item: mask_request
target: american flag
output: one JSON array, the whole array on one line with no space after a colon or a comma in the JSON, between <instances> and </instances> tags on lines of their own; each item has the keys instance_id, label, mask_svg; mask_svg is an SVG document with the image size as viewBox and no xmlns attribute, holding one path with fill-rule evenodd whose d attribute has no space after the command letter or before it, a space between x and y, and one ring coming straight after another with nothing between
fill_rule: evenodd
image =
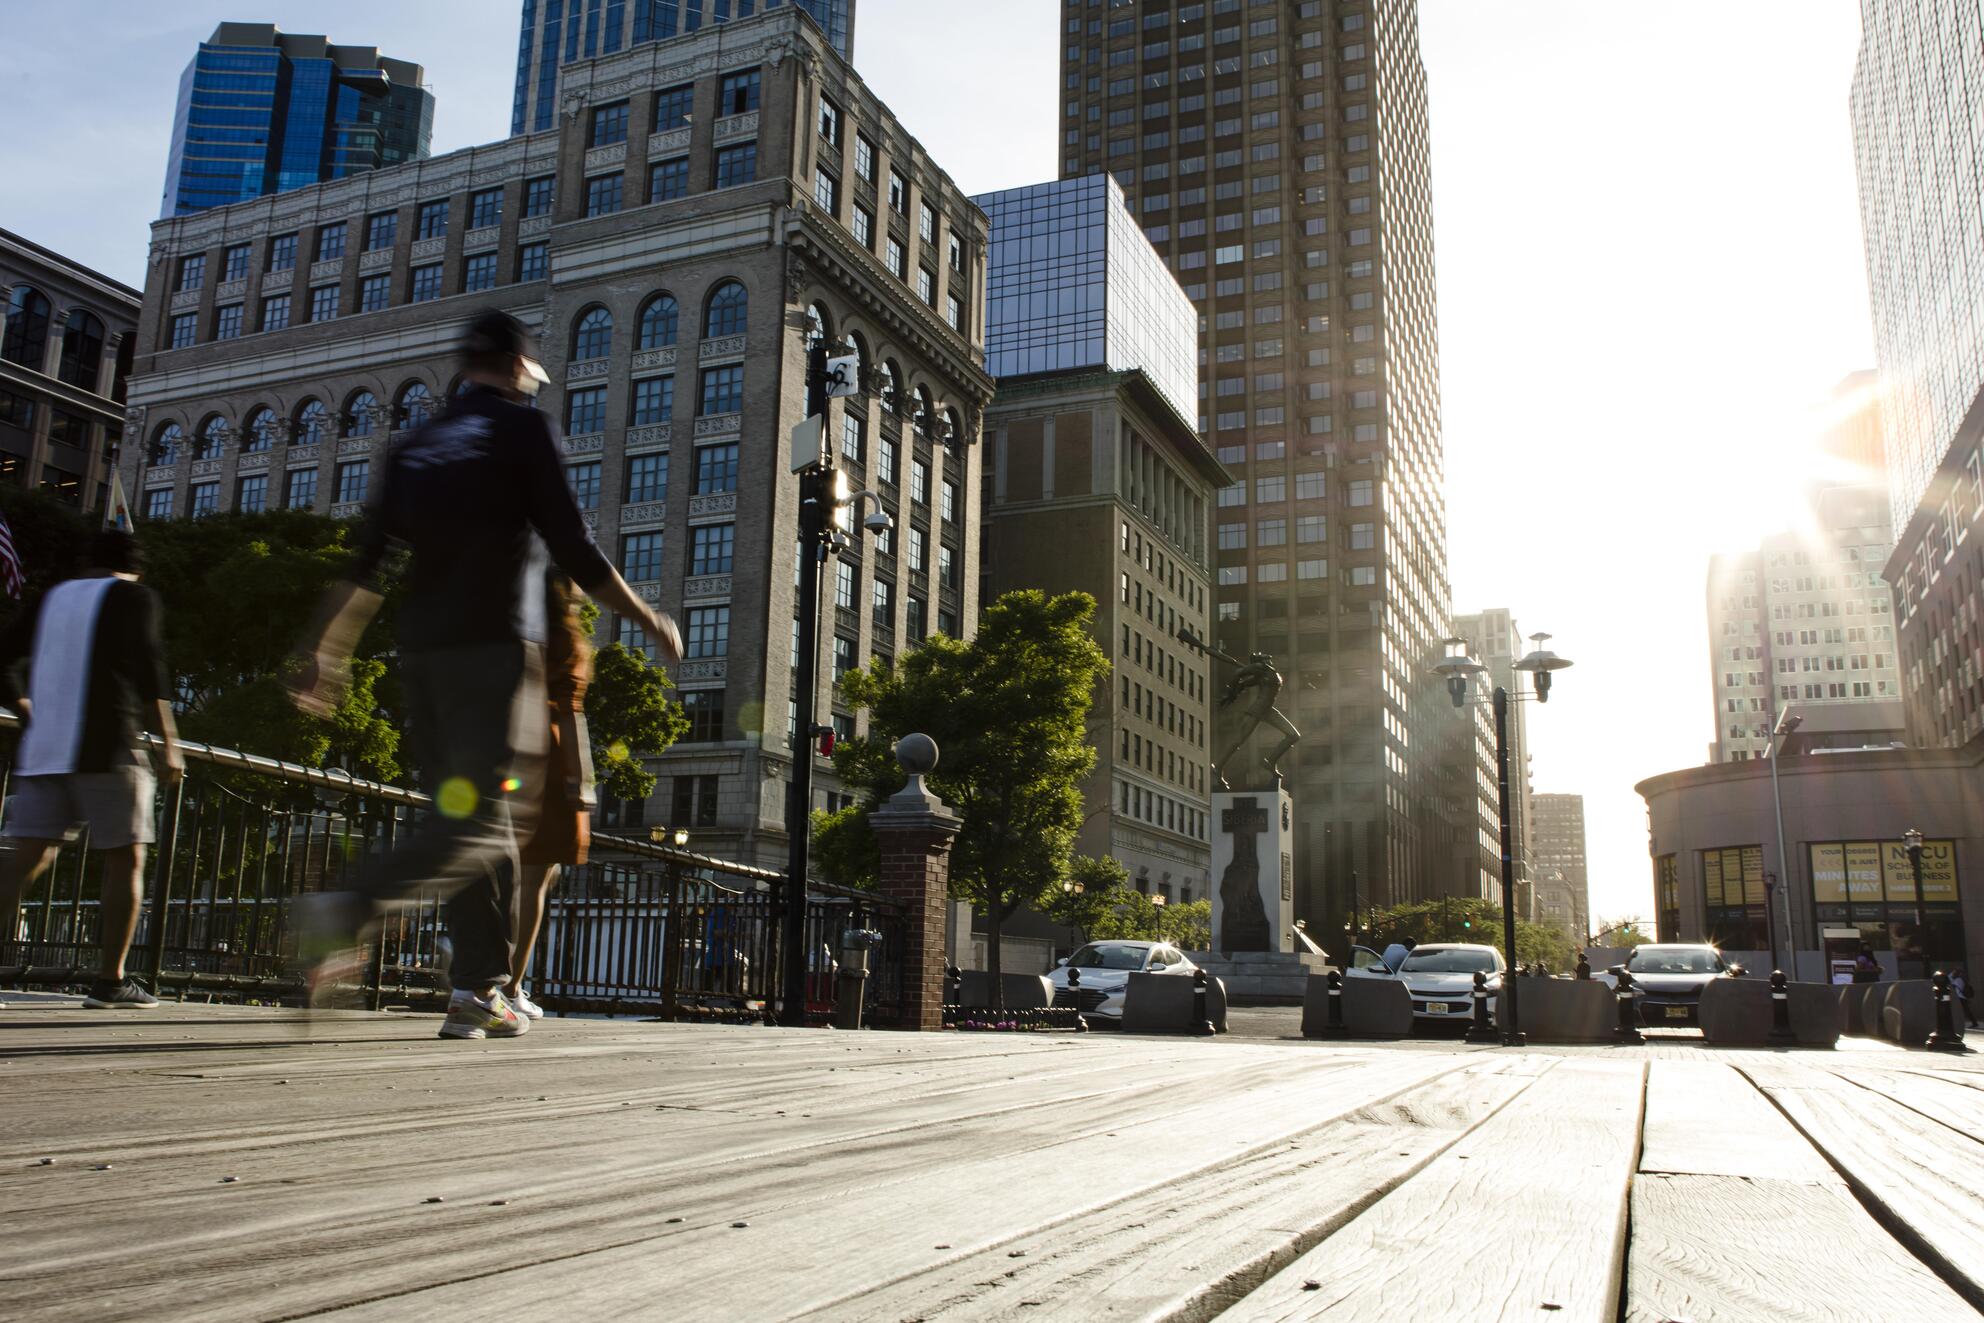
<instances>
[{"instance_id":1,"label":"american flag","mask_svg":"<svg viewBox=\"0 0 1984 1323\"><path fill-rule=\"evenodd\" d=\"M20 599L24 584L22 566L11 535L11 530L4 518L0 516L0 585L11 598Z\"/></svg>"}]
</instances>

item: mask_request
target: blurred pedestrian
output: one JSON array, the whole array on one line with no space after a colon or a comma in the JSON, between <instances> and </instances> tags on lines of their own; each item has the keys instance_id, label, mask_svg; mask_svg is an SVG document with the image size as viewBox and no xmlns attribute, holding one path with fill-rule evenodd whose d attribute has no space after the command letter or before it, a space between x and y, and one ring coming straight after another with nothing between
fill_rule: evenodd
<instances>
[{"instance_id":1,"label":"blurred pedestrian","mask_svg":"<svg viewBox=\"0 0 1984 1323\"><path fill-rule=\"evenodd\" d=\"M560 450L551 426L530 401L546 378L524 326L503 313L489 311L472 322L463 345L465 388L389 453L348 580L330 592L320 624L301 648L293 692L302 710L328 718L343 698L349 658L380 600L376 581L390 546L404 545L411 553L405 598L397 617L398 658L413 758L435 803L414 832L349 890L299 897L294 908L300 960L313 967L312 996L358 965L358 936L389 911L411 905L429 890L446 897L454 995L440 1035L473 1039L521 1034L530 1026L503 995L512 975L512 926L506 904L519 867L511 799L530 760L546 754L544 552L585 591L643 629L667 662L680 659L681 637L676 625L633 592L594 543L566 481Z\"/></svg>"},{"instance_id":2,"label":"blurred pedestrian","mask_svg":"<svg viewBox=\"0 0 1984 1323\"><path fill-rule=\"evenodd\" d=\"M1978 1023L1973 1006L1973 991L1965 969L1957 966L1950 978L1951 990L1960 1006L1965 1025L1974 1027Z\"/></svg>"},{"instance_id":3,"label":"blurred pedestrian","mask_svg":"<svg viewBox=\"0 0 1984 1323\"><path fill-rule=\"evenodd\" d=\"M1853 964L1853 983L1867 983L1881 981L1882 969L1869 943L1862 942Z\"/></svg>"},{"instance_id":4,"label":"blurred pedestrian","mask_svg":"<svg viewBox=\"0 0 1984 1323\"><path fill-rule=\"evenodd\" d=\"M141 883L147 846L154 838L154 777L140 735L147 723L160 735L160 774L169 782L182 776L184 765L172 716L157 594L139 582L141 562L136 540L129 532L106 528L94 537L85 574L55 584L35 606L22 610L0 639L0 700L26 723L14 755L4 834L13 843L0 874L0 937L10 942L19 935L19 902L79 827L88 828L87 846L103 856L99 911L100 964L84 1006L111 1009L152 1008L158 999L126 974L125 963L142 905ZM16 674L24 661L27 668L25 694Z\"/></svg>"}]
</instances>

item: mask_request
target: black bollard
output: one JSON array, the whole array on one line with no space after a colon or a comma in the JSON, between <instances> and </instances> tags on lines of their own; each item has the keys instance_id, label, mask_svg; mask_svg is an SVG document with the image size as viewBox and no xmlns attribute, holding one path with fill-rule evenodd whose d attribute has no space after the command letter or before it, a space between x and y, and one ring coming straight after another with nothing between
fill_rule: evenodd
<instances>
[{"instance_id":1,"label":"black bollard","mask_svg":"<svg viewBox=\"0 0 1984 1323\"><path fill-rule=\"evenodd\" d=\"M1618 1021L1614 1038L1615 1044L1642 1044L1646 1041L1639 1028L1632 975L1622 967L1617 972L1617 997Z\"/></svg>"},{"instance_id":2,"label":"black bollard","mask_svg":"<svg viewBox=\"0 0 1984 1323\"><path fill-rule=\"evenodd\" d=\"M1068 968L1068 985L1067 989L1071 1005L1079 1012L1080 1008L1080 977L1078 968L1071 965Z\"/></svg>"},{"instance_id":3,"label":"black bollard","mask_svg":"<svg viewBox=\"0 0 1984 1323\"><path fill-rule=\"evenodd\" d=\"M1773 970L1769 980L1772 1009L1772 1026L1769 1032L1769 1041L1774 1045L1793 1045L1796 1040L1791 1028L1789 1013L1789 998L1786 975L1780 970Z\"/></svg>"},{"instance_id":4,"label":"black bollard","mask_svg":"<svg viewBox=\"0 0 1984 1323\"><path fill-rule=\"evenodd\" d=\"M1589 981L1591 977L1591 969L1587 958L1584 953L1579 952L1575 974L1576 979L1582 981Z\"/></svg>"},{"instance_id":5,"label":"black bollard","mask_svg":"<svg viewBox=\"0 0 1984 1323\"><path fill-rule=\"evenodd\" d=\"M1342 1000L1343 996L1343 979L1340 971L1332 970L1327 975L1328 1014L1326 1032L1328 1036L1342 1037L1346 1032Z\"/></svg>"},{"instance_id":6,"label":"black bollard","mask_svg":"<svg viewBox=\"0 0 1984 1323\"><path fill-rule=\"evenodd\" d=\"M1492 1045L1499 1040L1490 1018L1488 1010L1489 994L1486 987L1486 973L1477 969L1473 976L1473 1019L1465 1035L1465 1042Z\"/></svg>"},{"instance_id":7,"label":"black bollard","mask_svg":"<svg viewBox=\"0 0 1984 1323\"><path fill-rule=\"evenodd\" d=\"M1193 981L1193 1033L1203 1036L1216 1034L1216 1030L1209 1017L1208 998L1208 976L1202 968L1194 972Z\"/></svg>"},{"instance_id":8,"label":"black bollard","mask_svg":"<svg viewBox=\"0 0 1984 1323\"><path fill-rule=\"evenodd\" d=\"M1953 994L1947 974L1938 970L1933 977L1933 993L1936 1005L1936 1027L1925 1044L1930 1050L1960 1053L1967 1051L1954 1022Z\"/></svg>"},{"instance_id":9,"label":"black bollard","mask_svg":"<svg viewBox=\"0 0 1984 1323\"><path fill-rule=\"evenodd\" d=\"M956 964L947 962L945 969L946 1003L953 1005L961 1004L962 970Z\"/></svg>"}]
</instances>

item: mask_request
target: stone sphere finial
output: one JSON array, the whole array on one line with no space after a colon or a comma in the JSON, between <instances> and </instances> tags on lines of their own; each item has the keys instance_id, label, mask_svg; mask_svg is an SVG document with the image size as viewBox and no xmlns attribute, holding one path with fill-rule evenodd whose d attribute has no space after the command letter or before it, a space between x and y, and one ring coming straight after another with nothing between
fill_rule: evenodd
<instances>
[{"instance_id":1,"label":"stone sphere finial","mask_svg":"<svg viewBox=\"0 0 1984 1323\"><path fill-rule=\"evenodd\" d=\"M901 738L895 745L895 753L899 763L910 775L918 777L929 774L939 763L939 750L935 741L928 736L920 733L912 733Z\"/></svg>"}]
</instances>

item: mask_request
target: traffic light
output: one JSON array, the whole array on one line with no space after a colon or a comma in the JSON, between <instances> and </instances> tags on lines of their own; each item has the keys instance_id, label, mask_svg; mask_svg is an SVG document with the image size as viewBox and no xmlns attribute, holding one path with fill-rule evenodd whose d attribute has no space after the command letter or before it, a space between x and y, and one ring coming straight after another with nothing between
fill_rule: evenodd
<instances>
[{"instance_id":1,"label":"traffic light","mask_svg":"<svg viewBox=\"0 0 1984 1323\"><path fill-rule=\"evenodd\" d=\"M817 729L817 747L821 757L832 758L836 745L836 733L830 726Z\"/></svg>"}]
</instances>

